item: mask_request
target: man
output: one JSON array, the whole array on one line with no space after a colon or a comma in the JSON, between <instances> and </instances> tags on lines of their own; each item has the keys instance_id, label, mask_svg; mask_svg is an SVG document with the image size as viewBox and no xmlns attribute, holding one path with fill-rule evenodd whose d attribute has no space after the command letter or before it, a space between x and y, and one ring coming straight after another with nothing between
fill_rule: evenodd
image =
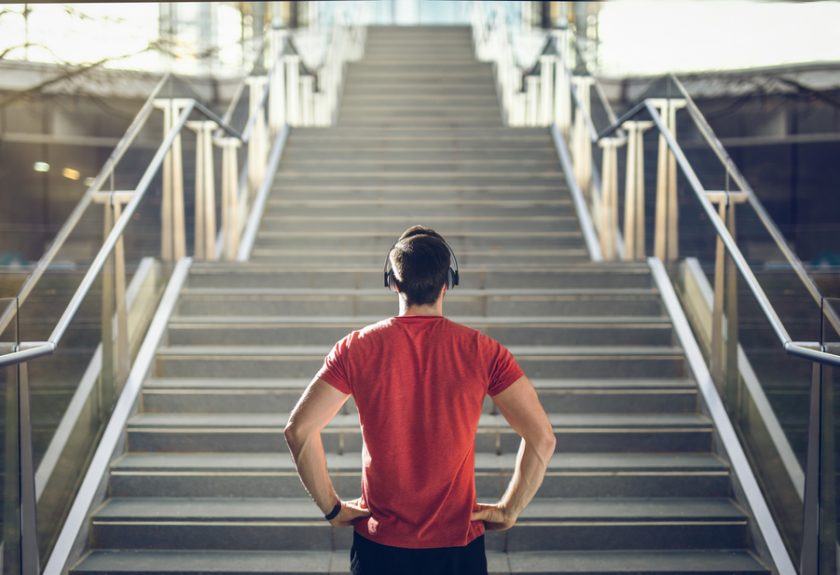
<instances>
[{"instance_id":1,"label":"man","mask_svg":"<svg viewBox=\"0 0 840 575\"><path fill-rule=\"evenodd\" d=\"M510 529L539 488L555 446L554 432L531 384L507 349L484 334L443 317L443 298L459 282L457 262L446 241L432 229L416 226L405 231L387 256L384 283L399 294L399 315L354 331L336 344L292 412L284 433L304 486L334 527L354 526L351 566L353 574L487 574L483 531ZM498 503L476 503L474 472L475 437L485 394L491 395L500 412L522 439L510 485ZM363 438L362 497L342 502L331 483L320 433L352 393L359 413Z\"/></svg>"}]
</instances>

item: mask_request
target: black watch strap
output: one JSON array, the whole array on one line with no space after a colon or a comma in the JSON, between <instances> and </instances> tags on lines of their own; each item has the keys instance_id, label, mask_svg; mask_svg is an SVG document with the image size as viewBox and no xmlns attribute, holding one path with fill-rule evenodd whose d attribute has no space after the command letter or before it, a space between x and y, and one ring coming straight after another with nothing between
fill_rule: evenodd
<instances>
[{"instance_id":1,"label":"black watch strap","mask_svg":"<svg viewBox=\"0 0 840 575\"><path fill-rule=\"evenodd\" d=\"M339 501L329 513L324 516L327 521L331 521L333 519L340 513L342 506L341 501Z\"/></svg>"}]
</instances>

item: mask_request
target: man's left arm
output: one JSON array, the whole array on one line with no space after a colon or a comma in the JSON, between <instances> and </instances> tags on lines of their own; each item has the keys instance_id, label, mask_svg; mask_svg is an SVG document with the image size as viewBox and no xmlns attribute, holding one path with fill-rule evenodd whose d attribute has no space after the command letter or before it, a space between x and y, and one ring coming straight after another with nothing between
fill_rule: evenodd
<instances>
[{"instance_id":1,"label":"man's left arm","mask_svg":"<svg viewBox=\"0 0 840 575\"><path fill-rule=\"evenodd\" d=\"M329 522L335 526L350 526L355 518L370 516L370 511L360 506L358 501L341 501L334 488L327 469L325 453L321 437L321 431L335 416L350 396L340 391L322 379L315 379L309 385L293 410L284 431L285 438L294 459L299 476L308 492L325 515L331 512L337 504L341 504L340 513Z\"/></svg>"}]
</instances>

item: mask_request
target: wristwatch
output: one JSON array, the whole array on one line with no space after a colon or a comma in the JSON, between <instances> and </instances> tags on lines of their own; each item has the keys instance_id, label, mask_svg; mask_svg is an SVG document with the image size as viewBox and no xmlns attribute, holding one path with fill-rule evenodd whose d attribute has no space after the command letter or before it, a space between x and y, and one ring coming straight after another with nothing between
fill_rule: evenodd
<instances>
[{"instance_id":1,"label":"wristwatch","mask_svg":"<svg viewBox=\"0 0 840 575\"><path fill-rule=\"evenodd\" d=\"M324 516L327 521L330 521L336 517L340 513L342 506L341 501L336 503L336 504L330 512Z\"/></svg>"}]
</instances>

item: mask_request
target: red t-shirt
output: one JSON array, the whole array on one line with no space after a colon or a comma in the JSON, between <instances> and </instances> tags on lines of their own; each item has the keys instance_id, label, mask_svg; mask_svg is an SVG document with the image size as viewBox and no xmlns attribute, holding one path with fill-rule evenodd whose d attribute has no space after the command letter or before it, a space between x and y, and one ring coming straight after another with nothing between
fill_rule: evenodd
<instances>
[{"instance_id":1,"label":"red t-shirt","mask_svg":"<svg viewBox=\"0 0 840 575\"><path fill-rule=\"evenodd\" d=\"M465 546L484 532L483 522L468 519L476 504L474 473L475 437L485 394L498 394L524 375L509 350L487 335L439 316L397 316L373 324L347 335L334 346L317 375L344 393L353 395L359 413L363 439L362 503L371 511L371 517L355 522L355 530L364 537L385 545L410 548Z\"/></svg>"}]
</instances>

